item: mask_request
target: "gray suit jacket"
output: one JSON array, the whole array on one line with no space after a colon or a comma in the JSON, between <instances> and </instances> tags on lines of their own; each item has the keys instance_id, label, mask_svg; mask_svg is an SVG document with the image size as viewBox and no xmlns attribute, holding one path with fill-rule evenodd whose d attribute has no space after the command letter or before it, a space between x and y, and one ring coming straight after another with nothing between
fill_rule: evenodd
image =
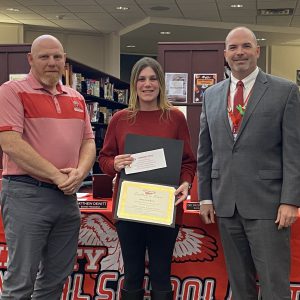
<instances>
[{"instance_id":1,"label":"gray suit jacket","mask_svg":"<svg viewBox=\"0 0 300 300\"><path fill-rule=\"evenodd\" d=\"M200 122L200 129L198 153L198 187L200 200L212 199L218 217L229 217L233 215L236 206L239 212L244 218L255 219L276 219L277 210L280 203L285 203L300 206L300 102L299 89L294 83L265 73L260 71L255 82L236 140L234 141L228 118L227 107L227 98L230 81L227 79L207 89L204 98Z\"/></svg>"}]
</instances>

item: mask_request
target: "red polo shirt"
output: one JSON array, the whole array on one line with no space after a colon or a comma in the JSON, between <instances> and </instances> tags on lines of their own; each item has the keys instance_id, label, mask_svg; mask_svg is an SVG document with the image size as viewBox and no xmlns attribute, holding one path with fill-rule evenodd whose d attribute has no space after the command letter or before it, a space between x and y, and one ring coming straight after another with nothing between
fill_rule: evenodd
<instances>
[{"instance_id":1,"label":"red polo shirt","mask_svg":"<svg viewBox=\"0 0 300 300\"><path fill-rule=\"evenodd\" d=\"M59 83L57 86L58 93L53 95L44 89L30 72L24 80L16 81L9 81L3 84L0 88L0 131L15 131L21 133L24 140L30 144L42 157L49 161L59 169L71 167L76 168L78 164L80 148L83 140L94 138L93 132L91 126L89 116L86 109L85 101L81 94L74 90ZM3 175L17 175L26 174L26 172L20 168L3 152Z\"/></svg>"}]
</instances>

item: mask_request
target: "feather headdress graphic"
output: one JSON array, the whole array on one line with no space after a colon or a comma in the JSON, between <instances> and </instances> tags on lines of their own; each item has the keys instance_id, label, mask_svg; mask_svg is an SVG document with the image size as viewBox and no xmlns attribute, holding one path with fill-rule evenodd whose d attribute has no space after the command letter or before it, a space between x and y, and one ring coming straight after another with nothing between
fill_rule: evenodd
<instances>
[{"instance_id":1,"label":"feather headdress graphic","mask_svg":"<svg viewBox=\"0 0 300 300\"><path fill-rule=\"evenodd\" d=\"M124 266L119 239L115 228L112 222L105 216L97 213L86 214L82 214L82 222L79 237L79 246L102 246L107 248L107 256L102 259L101 264L101 270L117 270L122 273L124 272ZM173 262L178 263L200 261L198 262L213 261L218 255L218 247L215 238L207 234L204 229L193 227L181 227L178 234L173 254Z\"/></svg>"}]
</instances>

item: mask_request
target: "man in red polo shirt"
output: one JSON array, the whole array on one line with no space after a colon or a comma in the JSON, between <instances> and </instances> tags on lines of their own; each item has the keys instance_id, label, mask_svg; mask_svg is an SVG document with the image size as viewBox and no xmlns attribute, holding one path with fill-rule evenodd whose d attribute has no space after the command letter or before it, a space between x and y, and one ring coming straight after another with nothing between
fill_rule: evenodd
<instances>
[{"instance_id":1,"label":"man in red polo shirt","mask_svg":"<svg viewBox=\"0 0 300 300\"><path fill-rule=\"evenodd\" d=\"M84 99L78 92L61 84L60 79L64 70L66 55L60 42L54 36L44 35L34 40L28 58L31 69L25 80L5 82L0 88L0 145L3 151L3 183L1 199L1 209L8 249L9 261L3 283L1 299L36 299L51 300L60 299L64 282L73 269L76 256L78 234L80 226L80 214L75 193L95 161L95 143Z\"/></svg>"}]
</instances>

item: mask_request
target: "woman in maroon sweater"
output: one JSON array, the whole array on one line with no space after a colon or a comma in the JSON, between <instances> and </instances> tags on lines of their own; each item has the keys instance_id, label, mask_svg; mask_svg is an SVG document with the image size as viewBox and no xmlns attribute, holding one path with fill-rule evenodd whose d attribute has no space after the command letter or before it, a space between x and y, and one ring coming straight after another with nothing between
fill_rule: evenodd
<instances>
[{"instance_id":1,"label":"woman in maroon sweater","mask_svg":"<svg viewBox=\"0 0 300 300\"><path fill-rule=\"evenodd\" d=\"M99 156L99 163L103 172L112 176L117 175L116 187L118 186L119 172L133 161L130 154L124 154L124 144L126 135L130 133L183 140L184 144L179 188L175 192L177 199L176 226L174 228L120 220L116 222L116 226L121 246L124 263L125 274L124 287L122 291L122 299L143 299L144 294L143 285L145 266L145 253L147 248L149 256L149 269L151 284L151 299L173 299L170 277L172 254L182 217L182 201L186 199L190 185L193 180L196 166L196 162L191 149L189 132L185 116L167 100L165 92L165 81L162 69L158 62L152 58L144 57L134 65L131 76L129 108L118 112L114 115L108 127L103 146ZM115 202L117 188L115 189L113 198Z\"/></svg>"}]
</instances>

